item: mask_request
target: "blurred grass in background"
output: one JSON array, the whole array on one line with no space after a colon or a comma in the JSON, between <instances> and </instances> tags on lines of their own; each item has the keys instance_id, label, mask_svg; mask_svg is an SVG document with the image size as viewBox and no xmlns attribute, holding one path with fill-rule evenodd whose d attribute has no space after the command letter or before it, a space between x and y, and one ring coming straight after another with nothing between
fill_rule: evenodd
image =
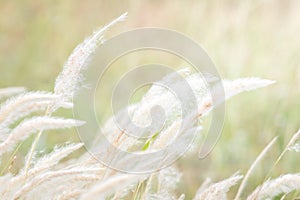
<instances>
[{"instance_id":1,"label":"blurred grass in background","mask_svg":"<svg viewBox=\"0 0 300 200\"><path fill-rule=\"evenodd\" d=\"M231 79L248 76L256 76L276 80L276 84L270 87L236 97L228 102L226 108L227 113L223 134L213 153L205 161L198 160L195 156L183 158L179 165L184 174L184 184L179 188L189 195L193 194L195 190L205 177L211 177L215 180L225 178L239 170L244 173L264 146L276 135L280 136L277 144L272 153L263 163L251 181L256 184L260 182L289 138L300 126L300 19L300 0L247 0L243 1L233 0L220 1L214 0L209 1L151 0L133 1L86 0L42 1L0 0L0 7L1 16L0 21L0 87L15 86L24 86L31 90L52 90L55 79L72 49L94 30L98 27L107 23L128 10L130 16L126 21L114 27L106 34L107 38L121 32L139 27L152 26L173 29L189 36L202 45L215 63L222 77ZM286 172L297 172L300 163L297 154L290 153L276 169L274 175ZM67 140L74 137L74 133L66 134L55 133L47 136L47 143L62 143ZM173 63L171 59L170 64L178 66L182 63Z\"/></svg>"}]
</instances>

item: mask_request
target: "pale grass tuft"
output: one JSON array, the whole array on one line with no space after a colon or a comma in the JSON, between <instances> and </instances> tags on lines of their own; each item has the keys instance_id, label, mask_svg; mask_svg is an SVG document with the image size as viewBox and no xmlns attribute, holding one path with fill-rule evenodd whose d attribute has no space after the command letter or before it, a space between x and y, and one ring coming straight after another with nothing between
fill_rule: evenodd
<instances>
[{"instance_id":1,"label":"pale grass tuft","mask_svg":"<svg viewBox=\"0 0 300 200\"><path fill-rule=\"evenodd\" d=\"M31 169L30 168L26 175L24 170L16 177L18 181L19 180L23 178L24 179L29 177L29 178L43 172L48 170L54 167L58 162L83 146L83 143L79 143L77 144L70 144L60 148L57 148L54 150L49 154L37 160ZM17 178L20 177L19 179Z\"/></svg>"},{"instance_id":2,"label":"pale grass tuft","mask_svg":"<svg viewBox=\"0 0 300 200\"><path fill-rule=\"evenodd\" d=\"M273 180L271 180L264 182L261 186L257 187L253 193L246 199L249 200L253 200L272 199L281 194L287 194L295 190L300 190L300 174L285 174L287 175L282 175L282 176Z\"/></svg>"},{"instance_id":3,"label":"pale grass tuft","mask_svg":"<svg viewBox=\"0 0 300 200\"><path fill-rule=\"evenodd\" d=\"M94 52L98 46L103 40L103 33L109 29L112 26L119 22L124 20L127 16L127 12L122 15L110 23L96 31L82 43L75 48L65 64L62 72L58 76L56 80L54 89L55 93L63 96L63 101L67 101L67 102L71 101L76 91L78 90L79 86L83 79L81 74L83 70L87 67L88 62L91 56Z\"/></svg>"},{"instance_id":4,"label":"pale grass tuft","mask_svg":"<svg viewBox=\"0 0 300 200\"><path fill-rule=\"evenodd\" d=\"M16 176L12 177L8 183L6 184L7 188L21 187L19 183L25 183L26 179L30 180L31 179L39 175L48 171L54 167L60 160L68 156L69 154L82 147L83 143L78 143L80 144L69 144L63 147L59 148L58 148L49 154L37 160L35 164L32 168L31 167L26 175L24 170L23 170Z\"/></svg>"},{"instance_id":5,"label":"pale grass tuft","mask_svg":"<svg viewBox=\"0 0 300 200\"><path fill-rule=\"evenodd\" d=\"M83 143L79 143L77 144L68 144L65 146L59 148L55 148L51 153L37 160L34 165L30 171L40 171L43 169L49 169L55 165L61 160L66 157L70 154L79 149L84 145Z\"/></svg>"},{"instance_id":6,"label":"pale grass tuft","mask_svg":"<svg viewBox=\"0 0 300 200\"><path fill-rule=\"evenodd\" d=\"M15 194L14 195L13 199L18 199L29 194L26 193L28 193L32 190L36 190L44 184L47 186L48 183L55 181L55 183L60 184L64 184L62 183L68 184L69 181L71 185L73 181L84 180L86 180L85 174L98 174L102 172L104 168L93 167L89 168L85 167L76 167L78 168L65 169L57 171L52 171L46 172L38 176L37 176L30 180L28 180L26 184L22 186L22 188Z\"/></svg>"},{"instance_id":7,"label":"pale grass tuft","mask_svg":"<svg viewBox=\"0 0 300 200\"><path fill-rule=\"evenodd\" d=\"M226 99L227 99L240 93L245 91L249 91L264 87L275 83L275 81L264 79L256 78L250 77L252 78L240 78L232 81L228 80L226 80L222 81L222 82L225 92Z\"/></svg>"},{"instance_id":8,"label":"pale grass tuft","mask_svg":"<svg viewBox=\"0 0 300 200\"><path fill-rule=\"evenodd\" d=\"M181 195L179 198L175 196L176 192L177 184L178 184L180 180L182 175L176 167L172 166L167 168L160 170L156 176L157 176L157 181L153 180L155 176L154 175L151 177L147 183L147 188L144 194L144 198L148 200L152 200L157 199L161 200L165 199L167 200L184 199L184 196Z\"/></svg>"},{"instance_id":9,"label":"pale grass tuft","mask_svg":"<svg viewBox=\"0 0 300 200\"><path fill-rule=\"evenodd\" d=\"M160 133L158 137L154 142L152 148L155 149L159 150L159 149L163 148L169 144L171 144L176 137L178 136L180 128L182 124L182 120L176 120L172 125L165 130Z\"/></svg>"},{"instance_id":10,"label":"pale grass tuft","mask_svg":"<svg viewBox=\"0 0 300 200\"><path fill-rule=\"evenodd\" d=\"M233 175L233 176L220 182L214 184L210 186L202 192L201 193L197 193L195 197L194 196L194 200L217 200L215 199L222 200L226 200L227 198L227 193L231 187L237 184L240 179L242 179L243 176L239 175Z\"/></svg>"},{"instance_id":11,"label":"pale grass tuft","mask_svg":"<svg viewBox=\"0 0 300 200\"><path fill-rule=\"evenodd\" d=\"M234 96L246 91L251 91L260 88L265 87L274 83L276 82L274 81L265 79L255 78L238 78L240 79L232 80L222 80L221 82L217 82L214 86L213 84L211 91L205 95L201 98L200 99L198 103L198 117L202 117L209 113L212 109L216 107L220 104ZM212 96L214 97L214 101L213 103Z\"/></svg>"},{"instance_id":12,"label":"pale grass tuft","mask_svg":"<svg viewBox=\"0 0 300 200\"><path fill-rule=\"evenodd\" d=\"M0 144L0 155L13 149L14 146L19 142L25 139L35 132L42 130L46 130L68 128L78 126L80 126L84 124L84 122L78 120L49 117L36 117L29 119L25 120L19 125L11 131L10 135L8 137L4 142Z\"/></svg>"},{"instance_id":13,"label":"pale grass tuft","mask_svg":"<svg viewBox=\"0 0 300 200\"><path fill-rule=\"evenodd\" d=\"M83 194L80 200L93 200L104 199L108 196L119 190L121 190L127 187L132 184L136 183L140 180L144 178L143 177L135 175L122 174L114 177L110 177L109 179L99 183L92 187L87 193Z\"/></svg>"},{"instance_id":14,"label":"pale grass tuft","mask_svg":"<svg viewBox=\"0 0 300 200\"><path fill-rule=\"evenodd\" d=\"M0 113L0 133L6 132L9 131L9 126L18 120L32 113L37 111L44 110L50 105L54 103L59 97L58 95L55 95L51 93L41 92L31 92L23 94L20 95L7 100L5 103L1 104Z\"/></svg>"}]
</instances>

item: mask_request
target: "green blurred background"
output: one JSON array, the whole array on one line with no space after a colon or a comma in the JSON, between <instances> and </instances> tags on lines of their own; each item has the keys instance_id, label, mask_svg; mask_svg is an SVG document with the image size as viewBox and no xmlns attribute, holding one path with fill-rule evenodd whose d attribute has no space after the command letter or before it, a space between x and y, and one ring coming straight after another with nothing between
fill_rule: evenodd
<instances>
[{"instance_id":1,"label":"green blurred background","mask_svg":"<svg viewBox=\"0 0 300 200\"><path fill-rule=\"evenodd\" d=\"M104 35L108 38L116 34L133 28L150 26L173 29L189 36L203 46L216 65L222 77L232 79L240 77L253 76L277 80L276 84L266 88L237 96L226 104L226 117L223 134L217 146L211 155L203 161L197 159L196 155L184 157L179 163L179 168L184 172L183 181L179 190L186 192L188 197L192 195L203 180L207 177L217 180L227 177L239 170L244 173L259 153L274 136L279 135L279 139L272 152L264 161L251 179L251 183L258 184L262 179L290 137L300 126L300 36L300 0L248 0L240 1L236 0L212 1L196 0L191 1L173 0L149 0L133 1L86 0L42 1L0 0L0 87L17 86L24 86L31 90L52 90L55 79L72 49L97 28L105 24L125 12L130 13L127 20L115 26ZM299 155L290 152L278 166L272 175L299 171L300 162ZM74 133L60 134L54 134L45 136L50 143L63 142L72 138ZM254 187L250 185L249 190Z\"/></svg>"}]
</instances>

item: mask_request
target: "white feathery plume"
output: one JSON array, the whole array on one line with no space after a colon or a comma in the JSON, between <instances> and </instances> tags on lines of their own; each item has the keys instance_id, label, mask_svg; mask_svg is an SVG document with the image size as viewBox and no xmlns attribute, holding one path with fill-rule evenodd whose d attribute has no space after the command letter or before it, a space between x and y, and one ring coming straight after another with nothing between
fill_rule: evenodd
<instances>
[{"instance_id":1,"label":"white feathery plume","mask_svg":"<svg viewBox=\"0 0 300 200\"><path fill-rule=\"evenodd\" d=\"M113 144L120 149L126 151L130 147L136 144L138 144L137 143L136 139L125 134L123 132L120 128L116 123L114 117L112 117L107 120L106 121L99 132L99 134L104 134L108 141ZM136 104L133 104L122 110L117 113L116 116L121 116L118 118L123 119L122 115L126 112L127 113L128 112L130 116L133 113L137 106ZM94 143L95 145L94 146L101 149L102 148L98 146L99 142L97 138Z\"/></svg>"},{"instance_id":2,"label":"white feathery plume","mask_svg":"<svg viewBox=\"0 0 300 200\"><path fill-rule=\"evenodd\" d=\"M18 182L37 175L43 172L52 168L61 160L69 155L83 146L83 143L80 143L76 144L69 144L65 146L59 148L55 148L50 154L46 155L41 158L37 160L33 167L28 170L27 174L24 173L24 170L20 172L17 176L12 179L11 182Z\"/></svg>"},{"instance_id":3,"label":"white feathery plume","mask_svg":"<svg viewBox=\"0 0 300 200\"><path fill-rule=\"evenodd\" d=\"M215 199L222 200L226 200L227 198L227 193L231 187L237 184L238 182L243 176L239 175L233 175L233 176L220 182L216 183L212 185L206 189L201 193L196 195L194 198L194 200L217 200Z\"/></svg>"},{"instance_id":4,"label":"white feathery plume","mask_svg":"<svg viewBox=\"0 0 300 200\"><path fill-rule=\"evenodd\" d=\"M161 86L166 86L172 84L173 84L181 80L181 78L184 78L188 76L192 73L190 69L189 68L185 68L169 74L162 78L162 80L157 82L159 84L153 84L151 87L143 97L144 101L151 101L151 99L156 98L163 94L166 90L166 88Z\"/></svg>"},{"instance_id":5,"label":"white feathery plume","mask_svg":"<svg viewBox=\"0 0 300 200\"><path fill-rule=\"evenodd\" d=\"M44 110L50 105L54 103L59 97L58 95L55 95L51 93L39 92L29 92L7 100L5 103L1 104L0 113L0 133L7 133L8 130L9 132L9 126L21 118L26 116L32 113L40 110Z\"/></svg>"},{"instance_id":6,"label":"white feathery plume","mask_svg":"<svg viewBox=\"0 0 300 200\"><path fill-rule=\"evenodd\" d=\"M176 193L175 189L176 189L178 182L180 181L181 175L177 168L171 166L161 170L156 174L152 174L150 178L147 181L146 189L145 190L141 199L153 200L156 199L161 199L171 200L184 199L184 196L181 195L178 199L173 193Z\"/></svg>"},{"instance_id":7,"label":"white feathery plume","mask_svg":"<svg viewBox=\"0 0 300 200\"><path fill-rule=\"evenodd\" d=\"M89 187L93 184L102 179L101 175L92 173L90 175L87 171L87 173L83 173L76 175L65 177L64 176L55 178L47 181L41 185L38 186L34 188L29 192L26 195L26 199L45 199L49 198L54 199L65 199L67 198L68 200L74 198L78 199L81 193L85 192L85 189ZM48 188L52 188L51 190Z\"/></svg>"},{"instance_id":8,"label":"white feathery plume","mask_svg":"<svg viewBox=\"0 0 300 200\"><path fill-rule=\"evenodd\" d=\"M32 199L34 197L38 197L38 199L43 199L44 195L43 195L39 197L36 193L36 192L43 191L47 196L52 197L55 199L64 197L64 199L67 193L69 195L72 193L74 197L75 194L74 191L81 189L81 193L84 193L86 189L90 187L102 179L102 175L100 174L93 174L95 173L88 174L88 172L85 172L72 177L62 178L58 177L57 180L52 181L53 179L48 182L47 182L40 187L36 189L33 190L26 195L28 199ZM49 187L54 186L58 184L58 187L54 189L49 191ZM77 200L81 194L77 194ZM62 194L66 194L65 195L62 196Z\"/></svg>"},{"instance_id":9,"label":"white feathery plume","mask_svg":"<svg viewBox=\"0 0 300 200\"><path fill-rule=\"evenodd\" d=\"M259 88L267 86L274 83L274 81L264 79L256 78L239 78L241 79L231 80L223 80L222 82L218 82L210 88L209 94L208 94L203 98L201 100L198 105L198 116L199 118L206 115L207 114L219 105L223 103L223 102L240 93L246 91L250 91ZM203 157L203 154L202 156L200 151L198 156ZM208 152L212 150L208 147ZM205 142L204 145L206 145ZM206 148L201 148L204 149Z\"/></svg>"},{"instance_id":10,"label":"white feathery plume","mask_svg":"<svg viewBox=\"0 0 300 200\"><path fill-rule=\"evenodd\" d=\"M295 190L300 190L300 174L287 174L280 176L280 177L273 180L269 180L265 182L260 186L256 188L254 192L252 192L252 194L248 196L247 200L253 200L272 199L281 194L287 194Z\"/></svg>"},{"instance_id":11,"label":"white feathery plume","mask_svg":"<svg viewBox=\"0 0 300 200\"><path fill-rule=\"evenodd\" d=\"M172 125L165 130L162 131L155 140L152 146L153 149L159 149L163 148L169 144L173 142L174 138L175 140L177 136L178 136L180 128L182 125L182 120L176 120Z\"/></svg>"},{"instance_id":12,"label":"white feathery plume","mask_svg":"<svg viewBox=\"0 0 300 200\"><path fill-rule=\"evenodd\" d=\"M265 87L274 83L276 82L274 81L265 79L255 78L238 78L240 79L230 80L223 80L212 87L208 94L202 98L201 99L198 106L199 112L199 117L203 116L209 112L215 107L219 104L242 92L254 90L260 88ZM212 95L214 96L215 102L212 101ZM224 95L223 93L222 91L224 91Z\"/></svg>"},{"instance_id":13,"label":"white feathery plume","mask_svg":"<svg viewBox=\"0 0 300 200\"><path fill-rule=\"evenodd\" d=\"M180 154L179 148L181 148L181 151L191 147L193 147L193 143L190 143L194 140L194 136L199 133L202 129L202 126L196 124L197 120L195 117L197 115L192 113L191 114L187 116L182 120L180 119L173 122L169 127L164 130L160 132L153 142L153 144L151 143L149 149L154 150L160 150L166 147L167 146L172 145L176 140L176 146L173 147L176 149L172 149L170 153L174 153L176 152Z\"/></svg>"},{"instance_id":14,"label":"white feathery plume","mask_svg":"<svg viewBox=\"0 0 300 200\"><path fill-rule=\"evenodd\" d=\"M154 84L146 94L143 98L141 102L135 105L131 112L131 114L133 109L133 123L144 126L149 124L151 120L149 117L151 108L155 105L160 105L164 110L167 114L166 118L169 118L169 122L154 141L155 146L157 148L166 142L170 142L177 130L180 125L180 120L176 121L177 118L180 118L180 115L174 115L174 111L171 111L169 102L173 102L177 100L171 92L168 93L166 88L159 86L159 84ZM252 78L246 78L244 79L239 79L235 81L225 81L225 89L226 97L228 98L243 91L247 91L256 88L265 86L272 83L272 81L265 80ZM185 74L186 81L187 81L192 89L195 93L197 100L201 101L199 107L207 111L211 110L213 106L209 98L205 98L205 96L209 96L203 78L198 74ZM112 117L105 125L103 131L109 134L107 134L110 141L117 146L122 146L122 144L126 144L124 150L133 145L135 141L131 139L130 142L125 142L128 137L119 130L114 121ZM174 85L179 87L182 80L177 80L175 75L175 80L172 74L163 79L163 81L167 82L172 80ZM172 103L172 107L177 107L180 104ZM170 133L168 134L161 134L163 133ZM224 100L225 97L220 100ZM202 101L206 99L208 101ZM116 134L111 134L112 133L118 133ZM175 111L179 109L176 108ZM125 108L125 113L127 110Z\"/></svg>"},{"instance_id":15,"label":"white feathery plume","mask_svg":"<svg viewBox=\"0 0 300 200\"><path fill-rule=\"evenodd\" d=\"M191 74L188 68L183 70L180 70L164 77L161 81L159 81L150 88L148 92L144 95L133 115L133 121L134 123L143 127L151 124L152 119L150 114L151 110L154 106L159 106L164 112L166 119L161 119L165 121L165 127L170 126L173 122L175 120L181 117L182 113L186 111L182 106L182 103L192 102L191 100L195 95L196 101L207 93L206 85L202 77L198 74ZM178 91L182 92L191 91L195 94L191 96L189 93L185 95L180 94L185 98L183 102L176 96ZM189 87L189 91L186 87ZM162 116L157 116L158 118ZM169 103L172 102L172 104Z\"/></svg>"},{"instance_id":16,"label":"white feathery plume","mask_svg":"<svg viewBox=\"0 0 300 200\"><path fill-rule=\"evenodd\" d=\"M159 189L162 190L167 190L171 192L171 191L176 189L177 185L178 184L180 180L182 175L177 168L170 166L170 167L163 169L158 173L158 177Z\"/></svg>"},{"instance_id":17,"label":"white feathery plume","mask_svg":"<svg viewBox=\"0 0 300 200\"><path fill-rule=\"evenodd\" d=\"M197 94L200 95L204 93L205 88L203 80L198 78L198 76L194 75L190 75L191 73L189 69L184 69L166 76L160 81L156 84L154 84L144 96L141 102L133 105L131 105L121 111L116 115L122 115L122 112L128 112L133 119L132 123L139 125L143 127L148 125L151 121L150 116L150 111L153 106L159 106L163 109L167 116L166 122L164 129L170 129L175 126L174 122L180 116L179 112L180 102L176 98L173 93L160 85L172 84L175 88L179 88L182 81L179 77L188 79L187 82L188 84L192 85L193 90L197 91ZM113 116L105 124L102 129L109 141L110 141L123 150L127 150L131 146L137 143L138 141L131 137L129 137L125 134L120 135L118 134L110 134L113 133L121 133L122 131L116 125ZM170 106L169 102L176 102ZM172 132L168 131L170 133L169 136L171 137ZM114 143L118 140L118 144ZM164 138L168 139L167 137Z\"/></svg>"},{"instance_id":18,"label":"white feathery plume","mask_svg":"<svg viewBox=\"0 0 300 200\"><path fill-rule=\"evenodd\" d=\"M99 184L94 185L91 189L81 196L80 200L93 200L104 199L108 196L119 190L123 189L131 185L136 183L140 180L144 178L144 177L139 176L135 175L122 174L112 177L109 178L109 179L99 183Z\"/></svg>"},{"instance_id":19,"label":"white feathery plume","mask_svg":"<svg viewBox=\"0 0 300 200\"><path fill-rule=\"evenodd\" d=\"M225 92L226 99L227 99L240 93L245 91L249 91L264 87L275 83L275 81L271 80L256 78L250 77L252 78L241 78L230 81L231 80L223 80L222 82Z\"/></svg>"},{"instance_id":20,"label":"white feathery plume","mask_svg":"<svg viewBox=\"0 0 300 200\"><path fill-rule=\"evenodd\" d=\"M185 80L178 80L176 79L172 81L173 88L177 88L180 90L183 81L187 82L193 91L197 101L198 102L199 116L202 116L208 112L217 104L221 103L227 99L240 93L244 91L248 91L252 90L272 84L274 81L256 78L244 78L233 80L234 81L225 80L214 85L212 87L212 91L210 91L205 80L201 74L192 74L186 75ZM166 115L166 128L175 120L181 117L180 110L182 113L181 103L172 92L158 84L151 87L150 89L143 98L137 109L135 111L133 117L133 122L137 124L143 126L151 124L150 111L153 106L159 105L164 111ZM164 81L168 83L171 76L167 76L160 82L164 85ZM225 96L221 96L220 90L220 83L224 89ZM209 93L214 93L214 98L215 96L217 102L212 102L211 94ZM190 97L187 94L187 102ZM172 101L172 105L168 104Z\"/></svg>"},{"instance_id":21,"label":"white feathery plume","mask_svg":"<svg viewBox=\"0 0 300 200\"><path fill-rule=\"evenodd\" d=\"M81 143L78 143L76 144L68 144L65 146L58 148L54 148L54 150L49 154L37 160L33 167L29 170L28 174L30 174L30 172L39 172L45 169L49 169L54 166L61 160L66 157L70 154L79 149L85 144Z\"/></svg>"},{"instance_id":22,"label":"white feathery plume","mask_svg":"<svg viewBox=\"0 0 300 200\"><path fill-rule=\"evenodd\" d=\"M19 93L25 92L26 89L23 87L11 87L7 88L4 88L0 89L0 99L3 98L15 95Z\"/></svg>"},{"instance_id":23,"label":"white feathery plume","mask_svg":"<svg viewBox=\"0 0 300 200\"><path fill-rule=\"evenodd\" d=\"M130 112L133 116L133 123L144 126L149 124L151 120L149 117L151 108L155 105L160 105L167 114L167 123L158 135L158 137L153 139L153 142L147 150L159 149L171 142L175 138L174 134L177 133L180 126L180 116L173 112L177 112L179 104L172 103L172 106L176 108L172 110L170 104L167 102L172 102L177 101L173 94L157 84L154 84L146 94L140 103L125 108L125 113L131 107ZM184 76L194 92L199 103L199 107L202 112L198 115L201 116L206 112L210 111L213 107L213 105L203 78L198 74L185 73ZM225 88L226 98L229 98L243 91L247 91L256 88L265 86L272 83L272 81L252 78L247 78L243 79L239 79L235 81L225 81ZM137 141L123 133L115 124L113 117L106 122L102 131L109 134L105 134L114 145L125 150L134 145ZM166 82L173 80L172 84L179 86L182 80L178 80L172 76L172 74L162 80ZM185 134L181 141L190 138L192 134ZM186 143L182 142L183 148L186 148ZM195 127L193 130L198 132L199 128ZM225 97L219 99L223 101ZM113 158L114 154L109 156ZM108 149L107 154L110 152ZM189 132L192 132L192 128Z\"/></svg>"},{"instance_id":24,"label":"white feathery plume","mask_svg":"<svg viewBox=\"0 0 300 200\"><path fill-rule=\"evenodd\" d=\"M19 190L14 194L13 199L18 199L24 196L29 195L31 190L37 190L38 192L38 188L44 185L44 184L47 185L47 183L55 181L57 185L62 183L76 181L86 179L85 175L92 174L98 174L103 171L103 168L95 167L89 167L91 168L83 167L76 167L78 168L74 168L56 171L52 171L46 172L30 180L29 180L24 184L20 190Z\"/></svg>"},{"instance_id":25,"label":"white feathery plume","mask_svg":"<svg viewBox=\"0 0 300 200\"><path fill-rule=\"evenodd\" d=\"M132 116L132 123L143 127L148 125L152 122L150 113L152 106L160 106L164 111L166 115L166 120L163 128L154 142L156 145L156 149L159 145L159 141L163 143L170 139L168 135L173 138L173 134L177 132L176 128L180 127L179 123L182 117L180 113L180 103L173 93L164 87L160 86L162 84L171 83L175 88L179 88L183 80L178 78L178 76L182 76L192 89L198 102L198 107L199 111L198 118L209 112L213 107L213 103L211 99L207 85L204 78L199 74L192 74L188 68L168 75L156 84L155 83L143 97L140 103L128 107L125 112L131 107L130 112ZM226 95L223 97L219 97L219 104L226 99L223 98L229 98L243 91L247 91L273 83L273 81L255 78L245 78L243 79L239 79L232 81L224 81L223 83ZM137 141L130 138L128 138L126 134L119 136L119 134L107 134L107 136L113 144L118 138L119 144L126 147L122 150L126 150ZM113 118L110 118L105 125L104 132L109 133L118 133L122 132L115 124ZM219 86L216 86L214 91L218 92L217 87ZM209 77L208 81L214 82ZM172 101L172 105L168 104ZM161 134L163 133L169 133L171 134ZM130 141L125 142L126 140Z\"/></svg>"},{"instance_id":26,"label":"white feathery plume","mask_svg":"<svg viewBox=\"0 0 300 200\"><path fill-rule=\"evenodd\" d=\"M165 91L159 96L153 96L150 98L143 98L137 110L134 112L132 120L134 124L141 127L145 127L150 125L153 119L151 119L151 109L155 107L156 106L158 106L164 111L166 118L161 120L166 120L166 123L168 123L168 120L172 114L178 110L181 111L177 108L179 107L180 109L180 102L172 92L165 89ZM170 105L170 102L172 102L172 105ZM159 118L163 116L157 116Z\"/></svg>"},{"instance_id":27,"label":"white feathery plume","mask_svg":"<svg viewBox=\"0 0 300 200\"><path fill-rule=\"evenodd\" d=\"M41 173L45 173L45 171L50 170L55 165L62 159L69 155L69 154L82 147L83 143L78 143L80 144L70 144L66 146L59 148L55 150L49 154L39 159L36 163L25 175L24 170L19 173L18 175L13 177L7 182L6 187L9 188L20 187L25 180L29 179L29 180L36 176L40 175Z\"/></svg>"},{"instance_id":28,"label":"white feathery plume","mask_svg":"<svg viewBox=\"0 0 300 200\"><path fill-rule=\"evenodd\" d=\"M67 102L71 101L81 82L82 78L81 72L86 68L91 55L93 54L97 47L101 42L103 37L103 33L116 23L122 21L127 17L127 13L125 13L105 26L96 31L82 43L75 48L69 57L63 68L62 72L58 76L56 80L54 89L55 93L63 96L63 101L67 101Z\"/></svg>"},{"instance_id":29,"label":"white feathery plume","mask_svg":"<svg viewBox=\"0 0 300 200\"><path fill-rule=\"evenodd\" d=\"M173 85L173 88L179 88L183 86L182 82L185 81L188 83L194 93L195 96L198 103L198 108L202 111L209 111L213 107L210 92L216 92L215 94L214 94L218 101L217 103L221 103L225 100L242 92L246 91L250 91L259 88L267 86L274 83L274 81L264 79L256 78L242 78L234 80L225 80L213 86L211 91L209 89L205 79L201 74L197 73L192 74L190 72L187 74L185 74L185 80L177 79L172 78L172 74L162 79L161 83L164 85L164 82L168 83L172 80L171 84ZM157 84L158 85L153 85L143 98L138 108L135 112L133 117L133 121L144 126L150 123L151 121L149 113L153 105L158 105L162 107L168 117L176 111L180 110L180 103L173 93L167 89ZM221 94L219 92L220 83L224 89L225 97L220 96ZM215 81L208 79L209 83L213 83ZM167 102L172 102L172 105L171 105ZM183 73L177 72L181 75Z\"/></svg>"},{"instance_id":30,"label":"white feathery plume","mask_svg":"<svg viewBox=\"0 0 300 200\"><path fill-rule=\"evenodd\" d=\"M13 149L14 146L19 142L25 139L35 132L42 130L58 129L67 128L78 126L80 126L84 124L84 122L78 120L49 117L33 117L35 118L28 119L23 121L22 123L12 130L9 136L5 141L0 144L0 155Z\"/></svg>"},{"instance_id":31,"label":"white feathery plume","mask_svg":"<svg viewBox=\"0 0 300 200\"><path fill-rule=\"evenodd\" d=\"M154 197L157 199L177 199L174 195L175 190L181 178L182 174L174 167L167 167L169 168L162 169L158 174L158 190L157 192L153 194L149 194L148 198L150 199Z\"/></svg>"}]
</instances>

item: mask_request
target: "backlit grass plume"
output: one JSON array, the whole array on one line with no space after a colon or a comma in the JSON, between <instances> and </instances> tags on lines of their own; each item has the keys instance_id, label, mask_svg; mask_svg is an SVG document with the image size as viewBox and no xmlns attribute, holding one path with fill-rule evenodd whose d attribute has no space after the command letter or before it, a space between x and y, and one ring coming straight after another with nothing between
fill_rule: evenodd
<instances>
[{"instance_id":1,"label":"backlit grass plume","mask_svg":"<svg viewBox=\"0 0 300 200\"><path fill-rule=\"evenodd\" d=\"M0 177L0 200L27 200L54 199L58 200L69 199L83 200L102 199L141 199L150 200L158 199L165 200L186 199L185 195L177 190L184 168L179 170L175 164L153 173L139 175L125 174L109 168L88 153L81 151L79 156L70 160L65 158L79 149L83 150L83 143L73 143L67 140L65 145L57 147L51 152L33 158L40 135L45 131L84 126L85 122L74 119L70 119L54 116L54 111L60 108L65 108L69 109L73 107L72 99L84 79L81 72L86 69L87 65L98 45L104 42L103 33L114 24L125 19L126 13L104 27L96 31L81 44L77 46L70 56L56 80L53 92L38 91L26 92L24 88L20 87L0 89L0 100L2 101L0 109L0 155L2 159ZM183 74L196 96L199 110L185 118L181 119L177 112L179 104L175 98L166 90L153 85L144 96L141 101L124 109L130 111L136 124L149 124L148 113L152 105L159 105L166 110L167 123L165 128L150 139L144 141L132 138L120 131L114 122L113 117L107 120L101 130L112 144L125 151L134 151L141 154L155 151L164 148L177 138L181 142L178 146L184 146L195 130L197 134L201 134L202 124L189 124L192 117L202 118L212 110L215 106L200 74L193 73L187 69L177 72ZM194 200L216 200L227 199L230 188L242 183L236 199L247 198L247 194L242 193L248 179L256 165L264 156L267 151L273 145L269 145L258 158L248 172L245 177L239 173L217 183L205 182L194 196ZM288 174L269 181L269 177L249 195L248 199L271 199L280 195L289 193L300 188L300 179L298 174ZM257 78L242 78L235 80L223 80L222 83L224 87L226 100L242 92L252 90L270 85L273 81ZM16 172L12 172L10 168L13 164L20 145L34 134L34 141L24 160L25 165ZM146 165L151 164L152 160L141 160L135 163L131 163L131 157L125 157L115 161L138 170ZM110 158L118 158L114 151L96 144L95 148ZM173 79L170 74L163 79L177 87L181 86L180 80ZM185 127L182 132L177 132L182 123ZM292 144L289 144L285 151L292 149ZM298 134L292 141L293 145L298 138ZM125 111L119 111L120 115Z\"/></svg>"}]
</instances>

